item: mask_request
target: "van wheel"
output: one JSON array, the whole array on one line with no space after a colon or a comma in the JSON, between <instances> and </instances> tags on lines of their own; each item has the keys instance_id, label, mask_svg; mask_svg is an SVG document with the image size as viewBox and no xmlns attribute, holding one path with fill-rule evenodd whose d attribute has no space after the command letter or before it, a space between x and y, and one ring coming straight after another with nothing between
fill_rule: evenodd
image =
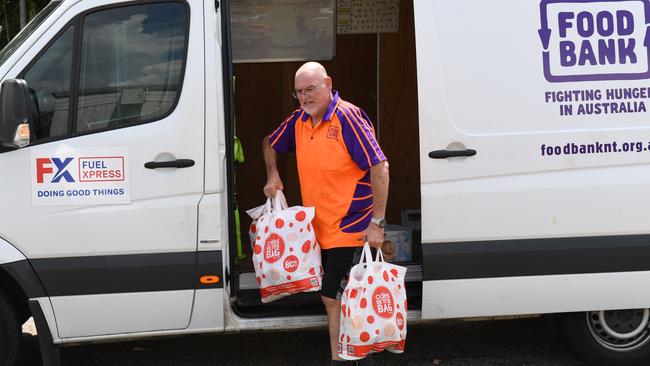
<instances>
[{"instance_id":1,"label":"van wheel","mask_svg":"<svg viewBox=\"0 0 650 366\"><path fill-rule=\"evenodd\" d=\"M19 332L19 327L13 307L8 301L6 296L0 291L0 366L12 366L14 363L17 351Z\"/></svg>"},{"instance_id":2,"label":"van wheel","mask_svg":"<svg viewBox=\"0 0 650 366\"><path fill-rule=\"evenodd\" d=\"M585 360L589 365L618 366L644 365L650 363L650 309L632 309L630 310L595 311L565 314L565 327L569 340L579 356Z\"/></svg>"}]
</instances>

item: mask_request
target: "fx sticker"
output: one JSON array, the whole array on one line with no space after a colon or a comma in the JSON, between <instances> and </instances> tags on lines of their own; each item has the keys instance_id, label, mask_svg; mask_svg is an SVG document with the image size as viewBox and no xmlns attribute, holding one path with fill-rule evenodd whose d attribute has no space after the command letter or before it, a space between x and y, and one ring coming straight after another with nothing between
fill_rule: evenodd
<instances>
[{"instance_id":1,"label":"fx sticker","mask_svg":"<svg viewBox=\"0 0 650 366\"><path fill-rule=\"evenodd\" d=\"M77 150L63 148L54 150L32 150L31 160L32 206L102 205L109 204L130 204L130 197L128 165L128 152L126 148L85 149Z\"/></svg>"},{"instance_id":2,"label":"fx sticker","mask_svg":"<svg viewBox=\"0 0 650 366\"><path fill-rule=\"evenodd\" d=\"M548 82L564 82L610 80L630 80L650 78L650 36L647 26L650 22L650 0L541 0L540 5L541 26L538 31L543 51L544 76Z\"/></svg>"}]
</instances>

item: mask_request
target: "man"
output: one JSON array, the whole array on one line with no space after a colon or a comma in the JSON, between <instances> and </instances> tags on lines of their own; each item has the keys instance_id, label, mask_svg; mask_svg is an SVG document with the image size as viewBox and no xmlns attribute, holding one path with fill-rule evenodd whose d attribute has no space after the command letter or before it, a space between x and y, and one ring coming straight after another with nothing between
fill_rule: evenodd
<instances>
[{"instance_id":1,"label":"man","mask_svg":"<svg viewBox=\"0 0 650 366\"><path fill-rule=\"evenodd\" d=\"M263 148L268 180L263 190L267 197L274 197L278 189L283 190L283 185L276 166L276 153L296 152L303 205L316 207L313 224L322 253L324 273L321 293L321 297L327 312L332 360L332 365L345 364L337 355L341 298L350 268L361 257L361 248L367 240L372 247L379 247L384 240L385 211L389 182L388 163L375 138L374 127L361 109L341 99L336 91L332 92L332 79L328 76L324 67L316 62L308 62L301 66L295 74L293 96L299 100L301 107L294 112L270 135L263 140ZM372 364L370 359L364 364Z\"/></svg>"}]
</instances>

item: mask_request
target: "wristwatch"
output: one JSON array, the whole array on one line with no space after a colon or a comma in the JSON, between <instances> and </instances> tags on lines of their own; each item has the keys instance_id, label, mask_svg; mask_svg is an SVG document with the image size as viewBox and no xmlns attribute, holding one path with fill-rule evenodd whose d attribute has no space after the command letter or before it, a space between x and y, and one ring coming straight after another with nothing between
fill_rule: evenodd
<instances>
[{"instance_id":1,"label":"wristwatch","mask_svg":"<svg viewBox=\"0 0 650 366\"><path fill-rule=\"evenodd\" d=\"M384 228L386 225L386 219L384 218L372 217L371 220L372 223L376 225L380 228Z\"/></svg>"}]
</instances>

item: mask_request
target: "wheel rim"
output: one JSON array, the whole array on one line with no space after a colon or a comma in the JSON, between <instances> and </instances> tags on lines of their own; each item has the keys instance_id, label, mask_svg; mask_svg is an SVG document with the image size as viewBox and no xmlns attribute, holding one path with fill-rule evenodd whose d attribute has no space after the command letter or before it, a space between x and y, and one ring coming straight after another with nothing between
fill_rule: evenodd
<instances>
[{"instance_id":1,"label":"wheel rim","mask_svg":"<svg viewBox=\"0 0 650 366\"><path fill-rule=\"evenodd\" d=\"M614 351L623 352L628 352L640 348L650 341L650 309L633 309L631 310L599 311L586 312L588 326L589 330L596 341L606 348Z\"/></svg>"}]
</instances>

